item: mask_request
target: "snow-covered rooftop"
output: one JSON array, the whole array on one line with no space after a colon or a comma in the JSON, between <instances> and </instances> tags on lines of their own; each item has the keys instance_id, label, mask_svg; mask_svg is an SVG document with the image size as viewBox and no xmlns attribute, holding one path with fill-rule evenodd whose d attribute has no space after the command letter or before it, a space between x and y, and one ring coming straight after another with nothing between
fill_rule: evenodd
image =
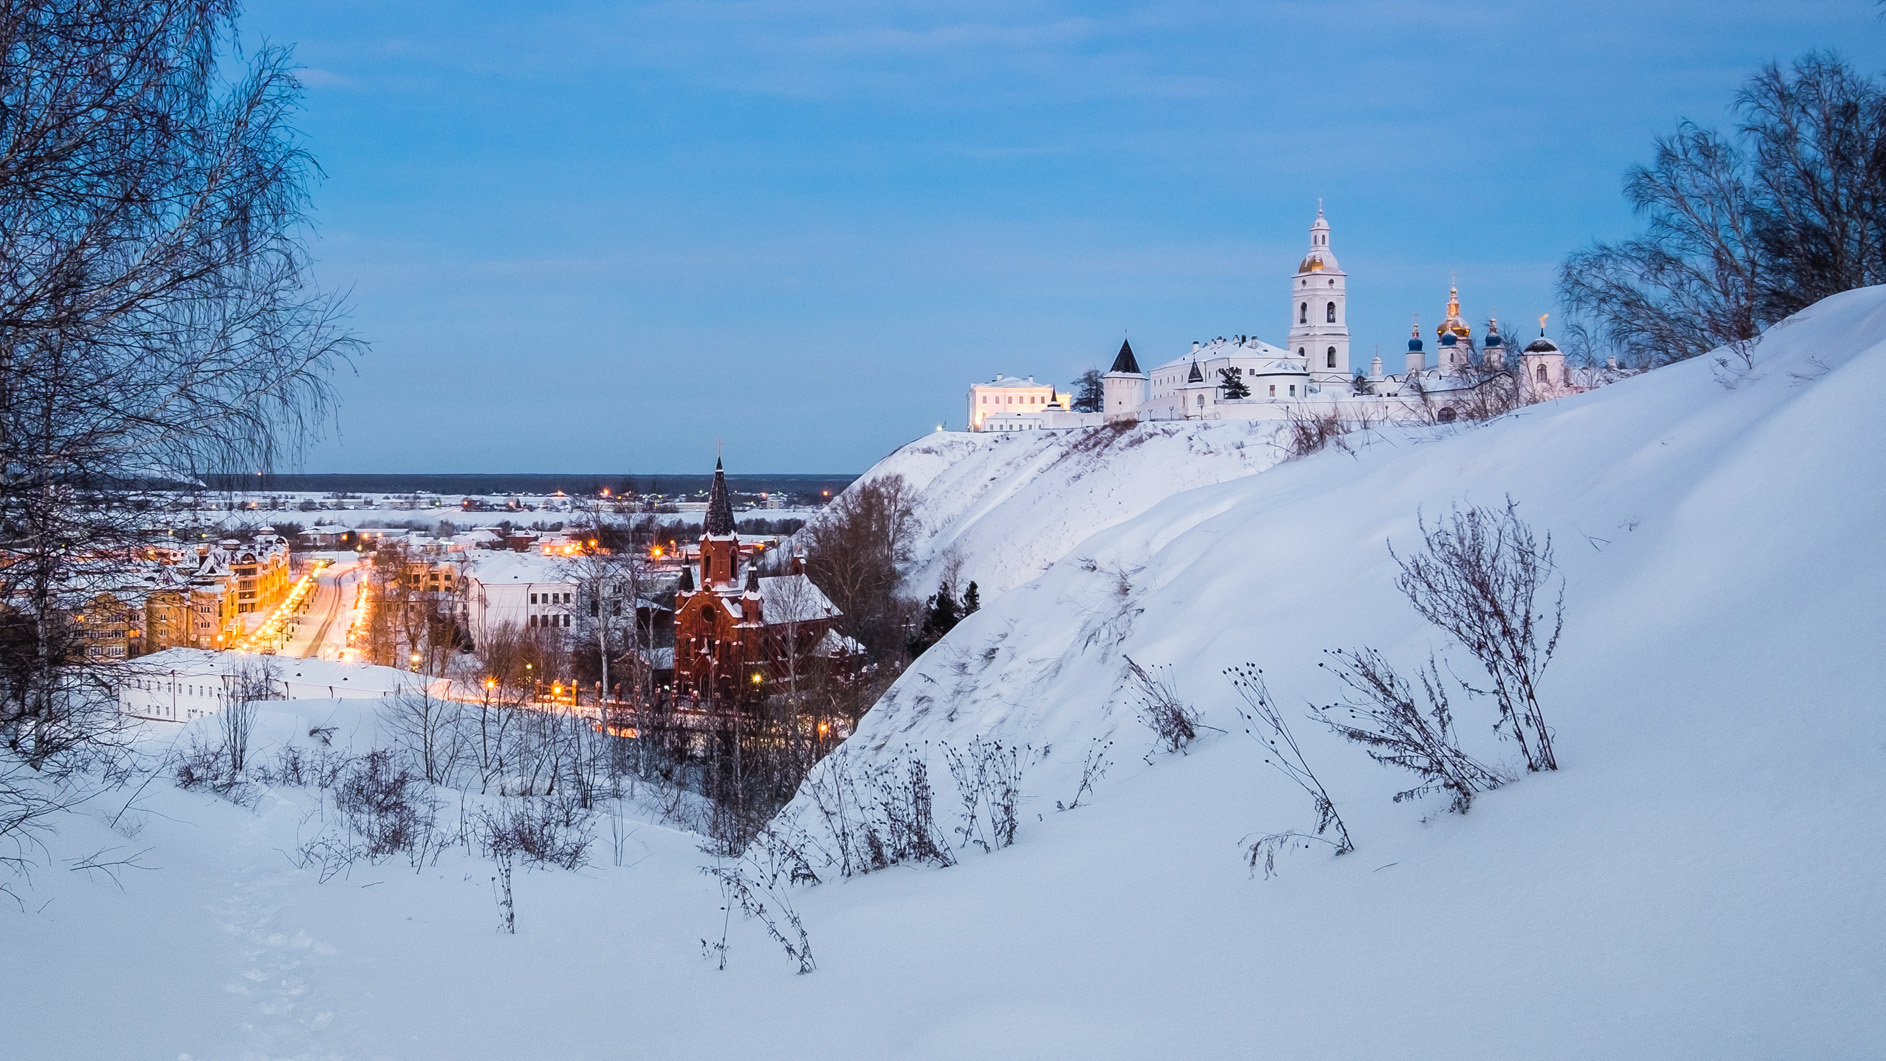
<instances>
[{"instance_id":1,"label":"snow-covered rooftop","mask_svg":"<svg viewBox=\"0 0 1886 1061\"><path fill-rule=\"evenodd\" d=\"M1223 358L1252 359L1286 359L1293 368L1301 363L1288 351L1258 339L1248 337L1242 340L1220 338L1204 344L1195 350L1156 366L1153 371L1185 367L1191 363Z\"/></svg>"},{"instance_id":2,"label":"snow-covered rooftop","mask_svg":"<svg viewBox=\"0 0 1886 1061\"><path fill-rule=\"evenodd\" d=\"M221 678L245 669L266 668L272 680L284 683L288 699L360 696L379 696L433 682L424 676L393 668L369 664L186 648L172 648L136 658L129 665L135 673Z\"/></svg>"},{"instance_id":3,"label":"snow-covered rooftop","mask_svg":"<svg viewBox=\"0 0 1886 1061\"><path fill-rule=\"evenodd\" d=\"M504 584L545 584L568 583L571 579L567 571L567 561L561 558L547 556L535 550L529 552L487 551L470 554L473 558L470 575L485 585Z\"/></svg>"}]
</instances>

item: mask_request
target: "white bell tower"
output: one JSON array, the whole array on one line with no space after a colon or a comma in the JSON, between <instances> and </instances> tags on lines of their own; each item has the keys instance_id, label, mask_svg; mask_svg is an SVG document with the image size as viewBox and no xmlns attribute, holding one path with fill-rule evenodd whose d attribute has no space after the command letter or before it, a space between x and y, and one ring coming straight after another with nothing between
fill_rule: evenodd
<instances>
[{"instance_id":1,"label":"white bell tower","mask_svg":"<svg viewBox=\"0 0 1886 1061\"><path fill-rule=\"evenodd\" d=\"M1330 229L1319 199L1318 214L1310 229L1310 247L1291 281L1291 328L1286 346L1290 353L1303 359L1314 382L1327 389L1340 385L1345 390L1354 378L1350 365L1350 337L1346 314L1346 277L1329 246Z\"/></svg>"}]
</instances>

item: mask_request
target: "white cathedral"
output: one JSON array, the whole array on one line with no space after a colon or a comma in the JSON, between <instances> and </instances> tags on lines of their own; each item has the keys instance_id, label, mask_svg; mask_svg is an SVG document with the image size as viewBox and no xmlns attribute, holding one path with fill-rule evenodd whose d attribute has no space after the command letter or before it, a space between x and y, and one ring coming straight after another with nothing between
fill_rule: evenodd
<instances>
[{"instance_id":1,"label":"white cathedral","mask_svg":"<svg viewBox=\"0 0 1886 1061\"><path fill-rule=\"evenodd\" d=\"M1127 341L1103 379L1103 404L1099 412L1070 412L1069 396L1048 384L1005 376L970 387L968 424L971 431L1053 430L1132 420L1222 419L1275 420L1334 415L1343 420L1449 422L1488 408L1490 389L1500 388L1520 403L1546 400L1579 390L1560 350L1544 333L1513 356L1494 321L1479 348L1460 312L1457 288L1450 290L1446 319L1436 329L1438 363L1430 367L1417 325L1400 374L1385 375L1380 357L1373 359L1366 374L1352 370L1346 299L1346 277L1330 246L1330 227L1321 208L1310 228L1310 246L1290 281L1291 326L1282 348L1246 335L1193 344L1191 352L1144 372Z\"/></svg>"}]
</instances>

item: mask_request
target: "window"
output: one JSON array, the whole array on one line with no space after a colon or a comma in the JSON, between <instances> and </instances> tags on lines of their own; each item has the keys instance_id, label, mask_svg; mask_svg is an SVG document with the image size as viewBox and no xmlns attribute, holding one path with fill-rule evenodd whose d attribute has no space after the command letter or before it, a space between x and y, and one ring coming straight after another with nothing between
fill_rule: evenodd
<instances>
[{"instance_id":1,"label":"window","mask_svg":"<svg viewBox=\"0 0 1886 1061\"><path fill-rule=\"evenodd\" d=\"M1337 319L1336 303L1332 301L1326 305L1326 323L1335 323Z\"/></svg>"},{"instance_id":2,"label":"window","mask_svg":"<svg viewBox=\"0 0 1886 1061\"><path fill-rule=\"evenodd\" d=\"M536 627L538 624L538 617L535 613L528 615L527 626L532 627Z\"/></svg>"},{"instance_id":3,"label":"window","mask_svg":"<svg viewBox=\"0 0 1886 1061\"><path fill-rule=\"evenodd\" d=\"M1457 417L1456 411L1451 407L1445 407L1440 410L1437 418L1440 423L1454 423Z\"/></svg>"},{"instance_id":4,"label":"window","mask_svg":"<svg viewBox=\"0 0 1886 1061\"><path fill-rule=\"evenodd\" d=\"M1269 385L1269 397L1276 397L1276 385Z\"/></svg>"},{"instance_id":5,"label":"window","mask_svg":"<svg viewBox=\"0 0 1886 1061\"><path fill-rule=\"evenodd\" d=\"M1539 385L1546 386L1549 384L1547 368L1542 364L1537 366L1536 371L1536 378Z\"/></svg>"},{"instance_id":6,"label":"window","mask_svg":"<svg viewBox=\"0 0 1886 1061\"><path fill-rule=\"evenodd\" d=\"M1307 323L1307 302L1300 304L1299 311L1299 323Z\"/></svg>"},{"instance_id":7,"label":"window","mask_svg":"<svg viewBox=\"0 0 1886 1061\"><path fill-rule=\"evenodd\" d=\"M529 595L529 603L534 604L540 603L538 601L538 594L533 593Z\"/></svg>"},{"instance_id":8,"label":"window","mask_svg":"<svg viewBox=\"0 0 1886 1061\"><path fill-rule=\"evenodd\" d=\"M1337 355L1336 348L1332 346L1328 348L1326 356L1326 368L1335 368L1337 363L1336 359Z\"/></svg>"},{"instance_id":9,"label":"window","mask_svg":"<svg viewBox=\"0 0 1886 1061\"><path fill-rule=\"evenodd\" d=\"M1296 385L1290 385L1288 389L1288 394L1292 397L1296 396Z\"/></svg>"}]
</instances>

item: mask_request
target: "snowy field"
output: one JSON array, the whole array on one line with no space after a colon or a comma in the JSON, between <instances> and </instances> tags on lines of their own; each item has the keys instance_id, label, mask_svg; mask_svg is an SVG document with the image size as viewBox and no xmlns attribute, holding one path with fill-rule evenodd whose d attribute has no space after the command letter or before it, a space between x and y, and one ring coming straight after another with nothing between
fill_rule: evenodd
<instances>
[{"instance_id":1,"label":"snowy field","mask_svg":"<svg viewBox=\"0 0 1886 1061\"><path fill-rule=\"evenodd\" d=\"M1878 1058L1886 1035L1886 714L1878 668L1886 633L1886 570L1876 556L1886 509L1886 426L1860 398L1886 369L1886 289L1836 297L1770 332L1733 388L1698 360L1472 428L1396 433L1252 474L1195 471L1194 461L1267 468L1275 457L1218 424L1168 439L1051 479L1049 441L937 438L930 479L974 463L985 492L960 491L962 510L1034 491L1043 514L1120 502L1081 534L1072 522L1006 520L987 541L962 531L968 574L1001 592L908 671L842 750L854 769L992 737L1028 747L1016 844L988 855L964 845L951 869L907 866L791 890L819 967L803 977L755 923L733 916L724 972L702 945L722 937L721 897L694 836L661 826L630 800L620 832L605 817L586 869L519 873L516 936L497 934L491 862L454 849L417 871L402 857L324 883L286 857L319 823L310 789L263 789L253 809L153 782L111 828L128 791L68 814L0 936L13 1020L9 1056L38 1059L462 1058ZM1410 783L1301 717L1303 704L1337 698L1321 650L1367 643L1408 668L1443 644L1396 593L1387 543L1414 544L1417 515L1510 498L1536 530L1551 532L1566 581L1566 634L1543 688L1562 766L1482 796L1465 817L1389 797ZM1259 664L1357 841L1354 854L1286 853L1268 881L1244 864L1251 835L1315 825L1308 799L1261 762L1223 668ZM1124 656L1161 671L1213 727L1185 756L1157 753L1123 686ZM266 704L263 743L304 742L316 724L360 748L386 740L360 704ZM1492 739L1490 707L1456 700L1468 749L1511 764L1513 749ZM107 875L68 867L105 847L150 866ZM1063 812L1095 747L1111 764L1079 808ZM950 819L955 795L938 767L938 816Z\"/></svg>"}]
</instances>

